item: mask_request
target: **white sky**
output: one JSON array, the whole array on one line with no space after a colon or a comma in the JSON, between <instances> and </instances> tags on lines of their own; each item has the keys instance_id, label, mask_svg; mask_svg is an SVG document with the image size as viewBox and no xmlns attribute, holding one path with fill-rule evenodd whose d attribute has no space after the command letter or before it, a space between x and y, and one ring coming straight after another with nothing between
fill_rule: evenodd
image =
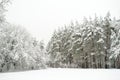
<instances>
[{"instance_id":1,"label":"white sky","mask_svg":"<svg viewBox=\"0 0 120 80\"><path fill-rule=\"evenodd\" d=\"M19 24L23 26L35 37L40 40L44 40L44 41L46 44L49 40L54 30L58 28L59 27L63 26L64 24L68 24L73 20L79 20L83 19L84 16L93 16L96 12L98 16L100 15L104 16L108 11L110 11L112 16L115 16L120 18L120 0L12 0L12 4L9 6L6 18L7 18L7 21L11 22L9 23Z\"/></svg>"}]
</instances>

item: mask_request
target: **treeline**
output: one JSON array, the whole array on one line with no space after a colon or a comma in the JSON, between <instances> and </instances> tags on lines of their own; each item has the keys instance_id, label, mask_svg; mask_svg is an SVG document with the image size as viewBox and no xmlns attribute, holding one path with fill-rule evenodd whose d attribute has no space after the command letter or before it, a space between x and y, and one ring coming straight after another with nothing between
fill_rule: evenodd
<instances>
[{"instance_id":1,"label":"treeline","mask_svg":"<svg viewBox=\"0 0 120 80\"><path fill-rule=\"evenodd\" d=\"M85 18L84 18L83 22L79 23L79 22L72 23L59 29L54 32L46 48L43 41L38 41L29 34L25 29L20 26L13 25L9 23L5 20L4 14L6 10L5 6L9 3L9 0L1 0L0 3L0 72L13 71L28 70L44 68L48 67L52 67L57 68L55 67L72 68L120 68L120 20L113 19L110 17L110 13L109 13L104 17L97 17L96 15L94 19L90 18L89 19Z\"/></svg>"},{"instance_id":2,"label":"treeline","mask_svg":"<svg viewBox=\"0 0 120 80\"><path fill-rule=\"evenodd\" d=\"M20 26L13 25L7 22L4 16L5 10L6 12L6 8L5 6L9 4L9 0L1 0L0 3L0 72L13 71L28 70L44 68L46 67L45 62L46 64L46 59L45 52L46 54L43 41L38 41L29 34L25 29Z\"/></svg>"},{"instance_id":3,"label":"treeline","mask_svg":"<svg viewBox=\"0 0 120 80\"><path fill-rule=\"evenodd\" d=\"M76 68L120 68L120 20L112 19L111 19L110 15L109 11L105 17L97 17L96 15L94 19L90 18L89 19L85 18L84 19L82 23L76 22L71 24L67 26L65 26L55 31L47 47L47 51L50 56L50 61L51 59L49 66L52 67L57 67Z\"/></svg>"}]
</instances>

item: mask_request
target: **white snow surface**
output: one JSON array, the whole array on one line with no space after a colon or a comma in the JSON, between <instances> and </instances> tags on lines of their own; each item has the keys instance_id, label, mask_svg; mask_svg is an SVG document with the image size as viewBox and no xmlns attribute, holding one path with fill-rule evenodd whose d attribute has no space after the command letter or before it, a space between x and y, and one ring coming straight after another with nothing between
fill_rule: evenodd
<instances>
[{"instance_id":1,"label":"white snow surface","mask_svg":"<svg viewBox=\"0 0 120 80\"><path fill-rule=\"evenodd\" d=\"M0 80L120 80L120 70L118 69L75 69L61 68L63 69L59 68L47 68L49 69L36 70L21 72L14 72L4 73L0 73Z\"/></svg>"}]
</instances>

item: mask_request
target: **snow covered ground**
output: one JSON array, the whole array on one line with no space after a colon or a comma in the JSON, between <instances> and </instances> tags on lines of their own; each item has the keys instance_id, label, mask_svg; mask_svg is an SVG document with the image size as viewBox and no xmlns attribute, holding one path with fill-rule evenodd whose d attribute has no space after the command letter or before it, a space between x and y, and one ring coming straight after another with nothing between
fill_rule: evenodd
<instances>
[{"instance_id":1,"label":"snow covered ground","mask_svg":"<svg viewBox=\"0 0 120 80\"><path fill-rule=\"evenodd\" d=\"M2 73L0 73L0 80L120 80L120 70L118 69L67 69L53 68L55 69L47 68L49 69L37 70L32 71L18 72Z\"/></svg>"}]
</instances>

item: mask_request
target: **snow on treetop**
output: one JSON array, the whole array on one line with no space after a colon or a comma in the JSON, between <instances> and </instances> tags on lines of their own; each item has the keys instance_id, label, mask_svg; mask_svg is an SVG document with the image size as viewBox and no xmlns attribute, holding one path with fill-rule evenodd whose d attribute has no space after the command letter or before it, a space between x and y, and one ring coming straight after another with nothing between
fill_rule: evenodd
<instances>
[{"instance_id":1,"label":"snow on treetop","mask_svg":"<svg viewBox=\"0 0 120 80\"><path fill-rule=\"evenodd\" d=\"M104 43L104 40L101 38L96 42L100 43Z\"/></svg>"}]
</instances>

